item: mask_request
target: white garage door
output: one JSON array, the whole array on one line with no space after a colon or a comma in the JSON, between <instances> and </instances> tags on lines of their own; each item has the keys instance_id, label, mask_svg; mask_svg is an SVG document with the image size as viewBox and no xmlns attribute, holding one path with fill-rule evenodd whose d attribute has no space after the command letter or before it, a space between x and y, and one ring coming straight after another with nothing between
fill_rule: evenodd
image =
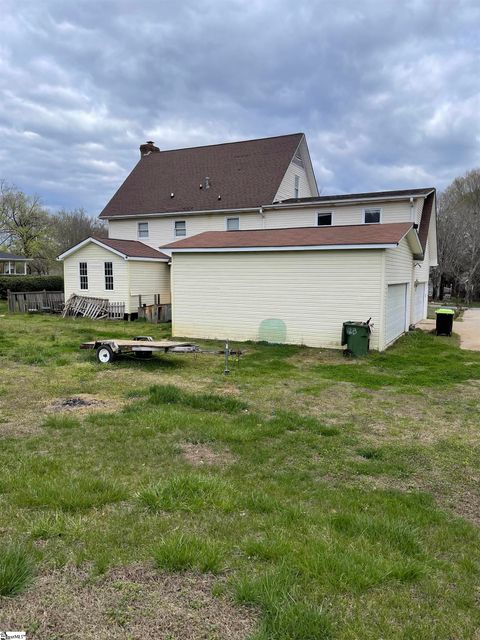
<instances>
[{"instance_id":1,"label":"white garage door","mask_svg":"<svg viewBox=\"0 0 480 640\"><path fill-rule=\"evenodd\" d=\"M419 283L415 289L414 312L413 322L416 323L423 319L425 314L425 301L426 287L426 283Z\"/></svg>"},{"instance_id":2,"label":"white garage door","mask_svg":"<svg viewBox=\"0 0 480 640\"><path fill-rule=\"evenodd\" d=\"M406 319L407 295L407 284L388 285L386 320L386 344L391 343L405 331Z\"/></svg>"}]
</instances>

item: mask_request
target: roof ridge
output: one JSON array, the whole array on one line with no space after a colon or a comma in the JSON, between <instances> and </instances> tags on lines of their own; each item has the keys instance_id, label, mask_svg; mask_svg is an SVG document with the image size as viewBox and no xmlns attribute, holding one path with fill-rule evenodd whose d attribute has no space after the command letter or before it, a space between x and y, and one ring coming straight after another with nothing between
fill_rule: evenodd
<instances>
[{"instance_id":1,"label":"roof ridge","mask_svg":"<svg viewBox=\"0 0 480 640\"><path fill-rule=\"evenodd\" d=\"M302 132L295 132L297 133L283 134L275 136L268 136L266 137L232 141L228 142L200 145L189 147L182 147L174 149L169 149L161 150L161 154L169 153L177 151L182 151L207 148L226 146L248 143L249 142L253 142L298 136L302 136L306 135ZM158 154L150 154L152 155L147 157L156 157Z\"/></svg>"}]
</instances>

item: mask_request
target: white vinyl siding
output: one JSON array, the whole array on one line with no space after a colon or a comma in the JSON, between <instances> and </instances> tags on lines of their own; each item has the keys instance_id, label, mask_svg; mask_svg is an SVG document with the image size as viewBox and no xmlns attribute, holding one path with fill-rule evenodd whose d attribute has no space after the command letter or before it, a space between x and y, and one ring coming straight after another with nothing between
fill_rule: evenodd
<instances>
[{"instance_id":1,"label":"white vinyl siding","mask_svg":"<svg viewBox=\"0 0 480 640\"><path fill-rule=\"evenodd\" d=\"M201 338L241 340L269 340L269 331L274 339L282 342L320 347L340 348L342 324L345 320L366 321L370 316L378 328L380 320L383 273L383 256L380 250L353 250L349 251L330 251L173 254L172 263L172 303L174 335ZM378 331L374 330L371 342L372 349L378 348Z\"/></svg>"},{"instance_id":2,"label":"white vinyl siding","mask_svg":"<svg viewBox=\"0 0 480 640\"><path fill-rule=\"evenodd\" d=\"M121 257L91 242L64 259L64 278L65 298L67 299L72 293L107 299L113 302L125 302L128 297L128 263ZM114 291L106 291L105 286L105 262L111 262L116 281ZM79 274L81 261L87 264L88 278L88 290L81 290L80 285Z\"/></svg>"},{"instance_id":3,"label":"white vinyl siding","mask_svg":"<svg viewBox=\"0 0 480 640\"><path fill-rule=\"evenodd\" d=\"M412 322L416 323L422 320L426 317L427 304L428 298L428 284L424 282L420 282L416 284L414 294L414 298L413 315Z\"/></svg>"},{"instance_id":4,"label":"white vinyl siding","mask_svg":"<svg viewBox=\"0 0 480 640\"><path fill-rule=\"evenodd\" d=\"M206 214L190 216L185 218L186 224L186 237L190 237L206 231L225 231L226 225L226 217L224 212L220 212L216 214ZM149 238L142 242L157 249L162 246L175 240L173 226L175 218L171 217L151 218L149 221ZM109 221L109 237L121 239L136 239L135 235L136 231L136 221L133 219ZM257 229L262 227L262 217L257 213L242 213L237 216L233 216L239 218L240 227L242 230Z\"/></svg>"},{"instance_id":5,"label":"white vinyl siding","mask_svg":"<svg viewBox=\"0 0 480 640\"><path fill-rule=\"evenodd\" d=\"M292 162L289 166L274 198L274 201L279 201L297 197L303 198L315 195L312 191L308 179L306 169L300 166L295 162ZM298 178L298 196L295 195L295 189Z\"/></svg>"},{"instance_id":6,"label":"white vinyl siding","mask_svg":"<svg viewBox=\"0 0 480 640\"><path fill-rule=\"evenodd\" d=\"M317 226L317 214L328 213L332 212L332 206L317 207L304 207L273 210L265 209L262 216L257 212L233 214L227 217L238 217L241 230ZM226 227L226 218L225 212L214 213L186 216L186 238L207 231L224 231ZM153 217L148 219L149 225L149 237L142 240L145 244L157 248L169 243L175 238L172 228L175 218L171 217ZM355 205L335 205L335 214L331 224L338 225L348 225L363 224L363 215L364 203ZM410 221L410 206L408 200L400 202L388 203L381 203L383 223ZM109 234L110 238L127 239L137 239L137 221L132 218L122 220L110 220L109 225Z\"/></svg>"},{"instance_id":7,"label":"white vinyl siding","mask_svg":"<svg viewBox=\"0 0 480 640\"><path fill-rule=\"evenodd\" d=\"M418 269L413 266L419 262L414 260L412 252L406 238L404 238L396 249L389 249L385 251L385 299L386 303L385 322L385 326L383 329L381 339L386 346L391 342L393 333L396 333L392 327L392 319L388 317L389 291L389 286L400 284L404 287L406 286L406 315L402 319L398 320L399 324L403 322L401 334L413 322L414 310L414 301L411 299L414 294L414 283ZM390 297L394 294L390 293Z\"/></svg>"},{"instance_id":8,"label":"white vinyl siding","mask_svg":"<svg viewBox=\"0 0 480 640\"><path fill-rule=\"evenodd\" d=\"M153 304L155 295L159 294L161 303L170 303L170 268L167 263L163 263L142 261L129 261L130 279L130 293L132 310L136 310L139 300L138 296L141 295L142 299L142 304Z\"/></svg>"}]
</instances>

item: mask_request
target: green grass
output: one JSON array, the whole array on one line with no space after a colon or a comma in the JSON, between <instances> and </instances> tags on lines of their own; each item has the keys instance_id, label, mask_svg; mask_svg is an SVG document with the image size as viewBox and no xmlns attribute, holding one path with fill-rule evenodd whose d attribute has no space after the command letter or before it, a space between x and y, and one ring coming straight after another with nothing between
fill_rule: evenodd
<instances>
[{"instance_id":1,"label":"green grass","mask_svg":"<svg viewBox=\"0 0 480 640\"><path fill-rule=\"evenodd\" d=\"M173 533L161 540L153 552L153 556L155 564L158 568L170 571L183 571L190 570L202 572L218 573L222 567L223 556L221 547L217 544L209 540L185 534L177 534Z\"/></svg>"},{"instance_id":2,"label":"green grass","mask_svg":"<svg viewBox=\"0 0 480 640\"><path fill-rule=\"evenodd\" d=\"M51 415L46 418L43 423L44 427L55 429L69 429L77 427L80 425L79 419L73 416L66 414L68 415Z\"/></svg>"},{"instance_id":3,"label":"green grass","mask_svg":"<svg viewBox=\"0 0 480 640\"><path fill-rule=\"evenodd\" d=\"M215 574L216 591L259 612L255 640L326 640L473 639L480 624L477 587L480 580L480 538L477 519L480 505L479 406L480 354L459 350L456 340L417 332L404 336L391 350L356 361L345 361L340 353L298 347L247 344L241 362L232 359L230 377L223 376L223 358L210 355L158 356L146 361L125 358L105 367L98 365L92 352L78 350L79 343L95 337L126 337L141 332L133 324L65 320L49 316L7 316L0 319L0 355L2 363L0 418L0 592L12 595L29 585L34 570L44 574L73 564L90 574L92 594L103 585L96 577L114 567L141 565L170 573ZM89 393L102 402L88 410L51 413L58 400ZM157 338L169 335L166 326L152 326L147 332ZM191 455L198 446L199 458L196 462L183 454L186 444ZM211 463L199 455L210 452L220 457Z\"/></svg>"},{"instance_id":4,"label":"green grass","mask_svg":"<svg viewBox=\"0 0 480 640\"><path fill-rule=\"evenodd\" d=\"M225 481L215 476L202 476L197 474L174 475L165 481L143 489L139 494L139 502L149 509L155 511L183 511L198 512L208 508L226 511L232 511L234 505L233 498L233 488Z\"/></svg>"},{"instance_id":5,"label":"green grass","mask_svg":"<svg viewBox=\"0 0 480 640\"><path fill-rule=\"evenodd\" d=\"M27 552L21 547L17 545L0 547L0 596L5 596L9 597L14 596L20 593L26 588L33 578L33 564Z\"/></svg>"}]
</instances>

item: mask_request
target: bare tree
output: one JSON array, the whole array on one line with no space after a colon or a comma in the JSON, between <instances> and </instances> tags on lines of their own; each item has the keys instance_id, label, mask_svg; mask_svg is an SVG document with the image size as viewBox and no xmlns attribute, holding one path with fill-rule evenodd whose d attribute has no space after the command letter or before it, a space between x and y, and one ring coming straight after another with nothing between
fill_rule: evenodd
<instances>
[{"instance_id":1,"label":"bare tree","mask_svg":"<svg viewBox=\"0 0 480 640\"><path fill-rule=\"evenodd\" d=\"M71 211L61 210L52 217L53 227L53 237L55 241L58 253L61 253L70 247L90 236L104 237L108 237L108 229L104 222L92 217L87 214L83 208L79 208Z\"/></svg>"},{"instance_id":2,"label":"bare tree","mask_svg":"<svg viewBox=\"0 0 480 640\"><path fill-rule=\"evenodd\" d=\"M457 294L463 293L466 303L471 302L474 296L480 289L480 168L469 172L464 176L456 178L439 198L438 229L439 267L436 272L436 278L442 281L450 280L455 287Z\"/></svg>"}]
</instances>

